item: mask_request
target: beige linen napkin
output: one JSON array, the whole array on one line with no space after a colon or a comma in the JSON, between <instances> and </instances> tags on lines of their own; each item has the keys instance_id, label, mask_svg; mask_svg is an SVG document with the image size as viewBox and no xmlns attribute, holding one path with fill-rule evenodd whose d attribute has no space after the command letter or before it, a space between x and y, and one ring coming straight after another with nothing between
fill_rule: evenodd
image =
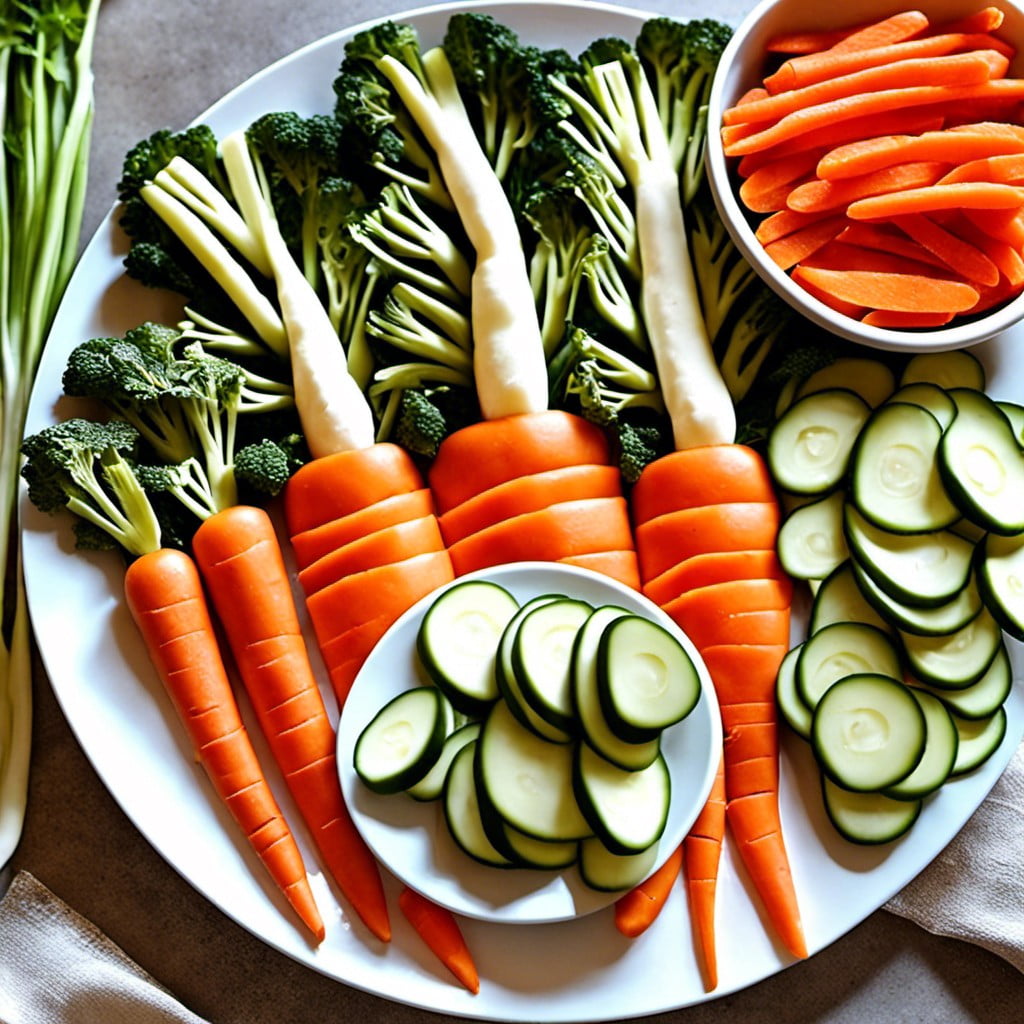
<instances>
[{"instance_id":1,"label":"beige linen napkin","mask_svg":"<svg viewBox=\"0 0 1024 1024\"><path fill-rule=\"evenodd\" d=\"M955 839L916 879L887 903L885 909L910 920L934 934L960 939L987 948L1024 972L1024 758L1024 745L1020 747L996 785Z\"/></svg>"},{"instance_id":2,"label":"beige linen napkin","mask_svg":"<svg viewBox=\"0 0 1024 1024\"><path fill-rule=\"evenodd\" d=\"M0 905L0 1023L5 1024L204 1024L203 1020L188 1011L92 924L73 911L28 872L17 873Z\"/></svg>"}]
</instances>

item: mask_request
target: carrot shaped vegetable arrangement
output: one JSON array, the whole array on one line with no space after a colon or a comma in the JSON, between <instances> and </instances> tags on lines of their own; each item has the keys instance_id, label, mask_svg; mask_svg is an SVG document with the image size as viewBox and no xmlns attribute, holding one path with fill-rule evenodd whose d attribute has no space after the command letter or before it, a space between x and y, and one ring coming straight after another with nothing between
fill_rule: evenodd
<instances>
[{"instance_id":1,"label":"carrot shaped vegetable arrangement","mask_svg":"<svg viewBox=\"0 0 1024 1024\"><path fill-rule=\"evenodd\" d=\"M773 62L759 93L749 94L724 112L721 130L725 154L738 159L739 198L758 219L755 233L771 259L820 301L843 314L886 328L934 327L990 309L1019 294L1024 285L1020 225L1024 216L1024 183L1019 166L1024 137L1019 121L1024 82L1008 75L1015 50L998 36L1003 11L989 6L965 22L932 24L921 12L908 11L838 34L769 40L768 55L785 54ZM888 129L884 119L913 112L921 119L917 127ZM883 231L892 246L865 244L864 226ZM843 126L853 126L842 138L834 135Z\"/></svg>"}]
</instances>

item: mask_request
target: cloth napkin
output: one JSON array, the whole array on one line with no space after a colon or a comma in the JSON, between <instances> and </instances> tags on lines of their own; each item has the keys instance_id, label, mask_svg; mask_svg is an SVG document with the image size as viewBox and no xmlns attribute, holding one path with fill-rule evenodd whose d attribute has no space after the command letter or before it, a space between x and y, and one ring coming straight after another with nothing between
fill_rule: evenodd
<instances>
[{"instance_id":1,"label":"cloth napkin","mask_svg":"<svg viewBox=\"0 0 1024 1024\"><path fill-rule=\"evenodd\" d=\"M1020 746L1002 776L962 830L938 857L913 881L885 905L885 909L907 919L934 934L964 940L991 950L1024 972L1024 816L1024 745Z\"/></svg>"},{"instance_id":2,"label":"cloth napkin","mask_svg":"<svg viewBox=\"0 0 1024 1024\"><path fill-rule=\"evenodd\" d=\"M206 1024L186 1009L92 924L75 912L30 874L22 870L14 878L0 906L0 1020L5 1024Z\"/></svg>"}]
</instances>

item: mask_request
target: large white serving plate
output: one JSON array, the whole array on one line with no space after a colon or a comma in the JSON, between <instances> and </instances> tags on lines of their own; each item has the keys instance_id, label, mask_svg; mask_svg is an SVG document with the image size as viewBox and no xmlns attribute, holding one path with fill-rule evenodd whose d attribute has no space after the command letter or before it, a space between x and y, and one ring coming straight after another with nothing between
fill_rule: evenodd
<instances>
[{"instance_id":1,"label":"large white serving plate","mask_svg":"<svg viewBox=\"0 0 1024 1024\"><path fill-rule=\"evenodd\" d=\"M212 794L151 668L121 598L122 568L116 556L75 553L68 523L41 515L22 500L24 555L31 612L44 663L66 717L101 779L142 834L180 874L231 918L280 952L349 985L440 1013L515 1021L596 1021L641 1016L706 1000L681 888L649 931L633 942L617 934L610 908L574 921L540 925L500 925L467 918L463 926L483 979L476 997L456 985L405 925L396 907L397 883L388 878L395 934L389 946L374 941L334 894L301 832L299 836L328 927L321 947L311 948ZM785 743L782 761L781 811L810 950L819 951L856 925L920 872L954 836L1003 771L1024 730L1024 693L1018 681L1007 704L1009 728L1001 749L978 771L947 786L930 801L908 837L884 849L858 848L839 840L823 817L811 758L798 742ZM123 277L121 262L127 246L112 215L88 245L62 307L41 367L27 426L32 433L68 411L58 405L61 373L70 347L93 336L121 333L146 318L174 317L180 312ZM323 39L265 70L220 101L203 117L218 134L243 126L268 109L331 110L333 78L349 31ZM791 965L791 958L774 943L732 848L727 845L721 868L718 915L720 984L714 996L736 991ZM533 43L577 50L599 34L634 35L643 17L634 11L579 3L500 3L480 5ZM995 397L1024 400L1020 355L1024 334L1005 335L980 349ZM438 7L404 16L416 22L425 42L437 42L454 7ZM294 809L278 778L274 788L287 814ZM1020 676L1020 656L1014 648L1015 676Z\"/></svg>"}]
</instances>

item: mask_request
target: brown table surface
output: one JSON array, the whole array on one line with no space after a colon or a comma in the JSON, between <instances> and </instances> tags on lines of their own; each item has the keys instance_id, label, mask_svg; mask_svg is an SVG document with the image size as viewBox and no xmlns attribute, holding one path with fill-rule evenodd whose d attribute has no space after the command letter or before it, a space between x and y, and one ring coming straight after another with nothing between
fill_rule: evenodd
<instances>
[{"instance_id":1,"label":"brown table surface","mask_svg":"<svg viewBox=\"0 0 1024 1024\"><path fill-rule=\"evenodd\" d=\"M442 1017L367 994L321 976L264 945L206 901L139 834L97 778L61 712L42 668L37 665L31 786L25 834L7 872L26 869L97 926L196 1013L218 1024L314 1024L335 1019L427 1024ZM307 0L298 4L277 0L172 0L103 0L95 56L97 110L84 238L88 238L112 205L121 160L128 147L158 127L182 127L223 94L272 61L321 36L362 20L407 9L395 0ZM1009 1024L1023 1019L1024 978L1004 961L974 946L935 937L881 910L823 952L751 988L699 1006L646 1018L664 1024L756 1024L779 1021L848 1024L912 1022ZM680 16L712 15L735 24L752 4L731 0L708 6L662 1L628 5Z\"/></svg>"}]
</instances>

